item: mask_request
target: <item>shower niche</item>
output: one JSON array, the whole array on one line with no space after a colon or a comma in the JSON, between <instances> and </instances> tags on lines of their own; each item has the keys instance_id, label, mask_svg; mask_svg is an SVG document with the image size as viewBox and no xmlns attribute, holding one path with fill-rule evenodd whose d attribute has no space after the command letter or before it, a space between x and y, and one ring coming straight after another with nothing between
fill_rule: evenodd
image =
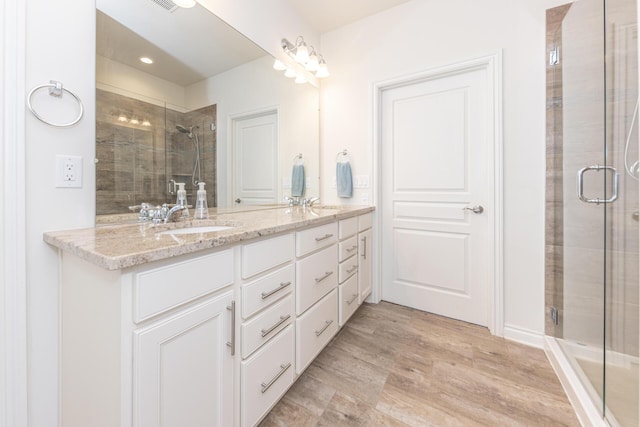
<instances>
[{"instance_id":1,"label":"shower niche","mask_svg":"<svg viewBox=\"0 0 640 427\"><path fill-rule=\"evenodd\" d=\"M216 186L216 147L217 143L216 126L216 105L211 105L191 111L156 100L149 99L133 94L125 94L96 89L96 215L119 214L135 211L141 203L161 204L175 203L177 183L184 182L189 204L194 204L198 181L206 183L208 207L217 207Z\"/></svg>"}]
</instances>

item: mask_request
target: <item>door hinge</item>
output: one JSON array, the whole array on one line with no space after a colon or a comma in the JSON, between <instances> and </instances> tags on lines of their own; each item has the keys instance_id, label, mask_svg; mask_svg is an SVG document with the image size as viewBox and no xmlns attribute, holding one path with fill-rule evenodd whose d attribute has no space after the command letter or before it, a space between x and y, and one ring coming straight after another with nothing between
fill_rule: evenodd
<instances>
[{"instance_id":1,"label":"door hinge","mask_svg":"<svg viewBox=\"0 0 640 427\"><path fill-rule=\"evenodd\" d=\"M558 311L556 307L550 307L550 316L552 321L555 326L559 325L559 315Z\"/></svg>"}]
</instances>

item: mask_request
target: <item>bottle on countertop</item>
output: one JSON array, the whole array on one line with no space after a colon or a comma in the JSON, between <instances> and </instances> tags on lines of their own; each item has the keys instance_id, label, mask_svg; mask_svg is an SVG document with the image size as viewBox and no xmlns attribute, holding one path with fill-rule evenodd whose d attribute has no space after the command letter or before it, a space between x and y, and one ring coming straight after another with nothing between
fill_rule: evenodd
<instances>
[{"instance_id":1,"label":"bottle on countertop","mask_svg":"<svg viewBox=\"0 0 640 427\"><path fill-rule=\"evenodd\" d=\"M184 217L188 217L189 216L187 199L185 187L185 183L175 183L178 187L176 205L179 205L185 207L185 210L182 216Z\"/></svg>"},{"instance_id":2,"label":"bottle on countertop","mask_svg":"<svg viewBox=\"0 0 640 427\"><path fill-rule=\"evenodd\" d=\"M198 188L197 194L195 212L195 219L206 219L209 217L208 210L206 190L204 189L205 185L205 182L199 182L198 184L199 190Z\"/></svg>"}]
</instances>

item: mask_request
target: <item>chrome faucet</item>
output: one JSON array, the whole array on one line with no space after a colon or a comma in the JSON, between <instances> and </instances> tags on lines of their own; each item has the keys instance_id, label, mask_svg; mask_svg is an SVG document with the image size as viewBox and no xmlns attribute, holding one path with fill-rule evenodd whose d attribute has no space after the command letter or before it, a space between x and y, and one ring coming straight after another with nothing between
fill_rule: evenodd
<instances>
[{"instance_id":1,"label":"chrome faucet","mask_svg":"<svg viewBox=\"0 0 640 427\"><path fill-rule=\"evenodd\" d=\"M320 199L319 197L313 197L309 199L303 199L302 201L302 205L306 207L312 207L315 203L319 203Z\"/></svg>"},{"instance_id":2,"label":"chrome faucet","mask_svg":"<svg viewBox=\"0 0 640 427\"><path fill-rule=\"evenodd\" d=\"M164 223L171 222L175 222L183 216L185 212L189 212L186 206L181 205L177 205L168 210L168 211L164 217Z\"/></svg>"}]
</instances>

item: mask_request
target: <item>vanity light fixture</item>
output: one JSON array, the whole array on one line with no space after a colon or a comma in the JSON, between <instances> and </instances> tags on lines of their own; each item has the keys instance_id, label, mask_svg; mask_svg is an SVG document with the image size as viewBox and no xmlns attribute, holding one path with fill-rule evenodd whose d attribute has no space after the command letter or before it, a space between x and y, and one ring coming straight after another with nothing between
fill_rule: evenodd
<instances>
[{"instance_id":1,"label":"vanity light fixture","mask_svg":"<svg viewBox=\"0 0 640 427\"><path fill-rule=\"evenodd\" d=\"M172 0L174 4L175 4L180 7L185 8L191 8L195 6L196 5L196 1L194 0Z\"/></svg>"},{"instance_id":2,"label":"vanity light fixture","mask_svg":"<svg viewBox=\"0 0 640 427\"><path fill-rule=\"evenodd\" d=\"M274 69L279 71L283 71L287 69L287 68L284 63L283 64L280 60L276 59L273 66Z\"/></svg>"},{"instance_id":3,"label":"vanity light fixture","mask_svg":"<svg viewBox=\"0 0 640 427\"><path fill-rule=\"evenodd\" d=\"M327 65L322 56L322 55L316 52L313 46L307 47L302 36L298 36L294 45L285 38L281 39L281 45L284 52L295 61L304 66L307 71L314 72L317 78L321 78L329 76Z\"/></svg>"},{"instance_id":4,"label":"vanity light fixture","mask_svg":"<svg viewBox=\"0 0 640 427\"><path fill-rule=\"evenodd\" d=\"M139 58L140 61L146 64L153 64L154 61L150 58L145 56Z\"/></svg>"}]
</instances>

